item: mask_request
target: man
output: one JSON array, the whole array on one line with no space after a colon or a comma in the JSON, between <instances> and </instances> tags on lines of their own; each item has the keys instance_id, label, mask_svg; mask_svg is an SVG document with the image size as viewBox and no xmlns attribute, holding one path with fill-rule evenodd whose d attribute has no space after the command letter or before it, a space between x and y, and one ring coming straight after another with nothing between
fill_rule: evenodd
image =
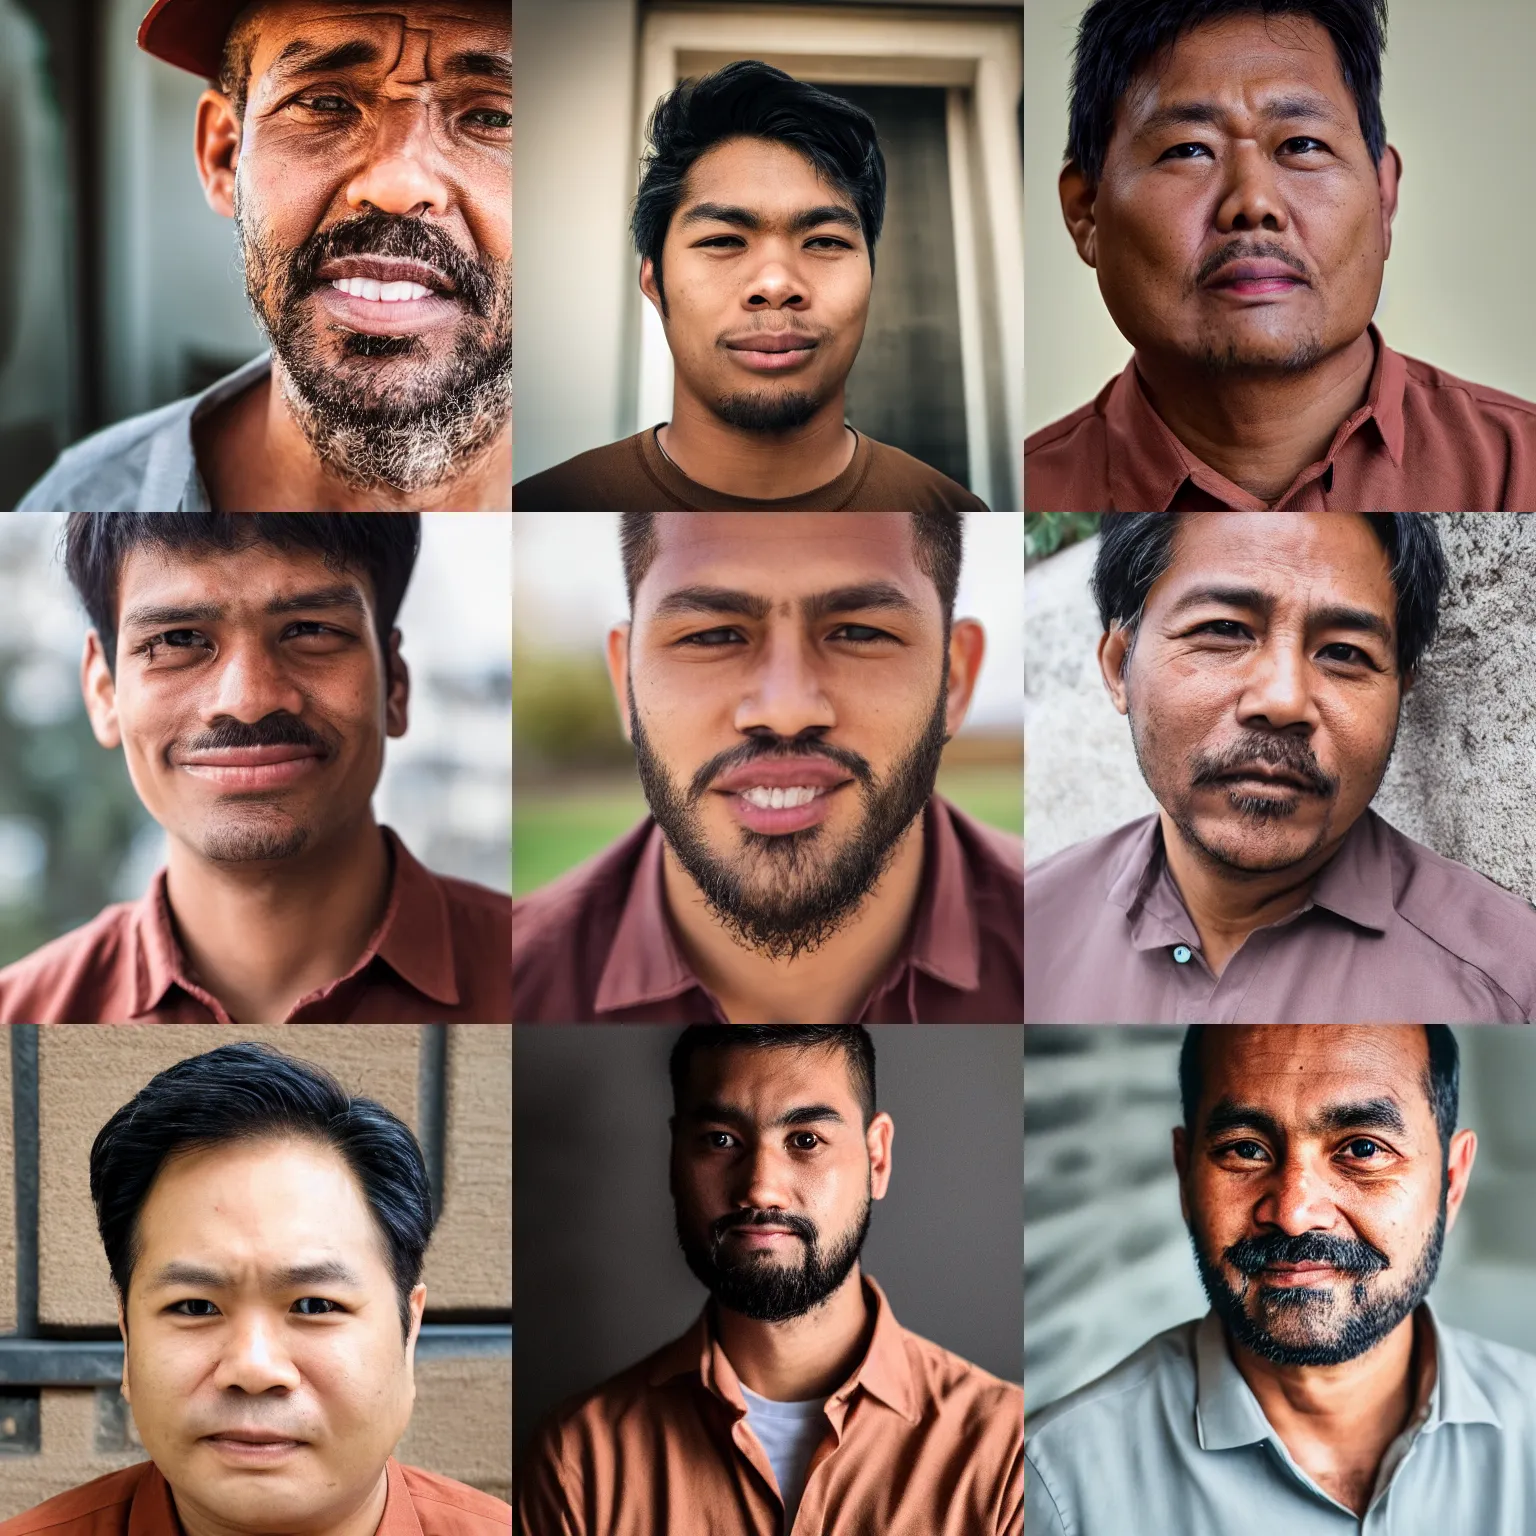
<instances>
[{"instance_id":1,"label":"man","mask_svg":"<svg viewBox=\"0 0 1536 1536\"><path fill-rule=\"evenodd\" d=\"M496 1022L509 1020L510 899L488 888L427 872L393 832L376 824L370 802L382 768L385 739L407 731L410 680L394 623L420 544L416 515L78 513L66 525L67 568L92 622L82 658L82 686L93 732L102 748L121 749L138 798L167 834L168 860L140 902L109 907L89 923L0 972L0 1022Z\"/></svg>"},{"instance_id":2,"label":"man","mask_svg":"<svg viewBox=\"0 0 1536 1536\"><path fill-rule=\"evenodd\" d=\"M1465 1196L1477 1144L1472 1130L1457 1130L1458 1052L1445 1026L1261 1027L1188 1031L1180 1062L1184 1125L1172 1133L1182 1208L1211 1312L1156 1336L1103 1377L1029 1417L1025 1500L1030 1536L1121 1536L1130 1530L1200 1536L1387 1536L1463 1531L1518 1536L1536 1522L1536 1357L1441 1323L1425 1300Z\"/></svg>"},{"instance_id":3,"label":"man","mask_svg":"<svg viewBox=\"0 0 1536 1536\"><path fill-rule=\"evenodd\" d=\"M625 514L621 536L632 619L609 632L609 672L652 815L608 851L513 905L513 1015L519 1022L620 1020L749 1022L1018 1021L1022 1007L1022 853L1019 840L976 823L933 793L943 747L965 719L986 643L975 620L952 621L963 547L960 513L886 514Z\"/></svg>"},{"instance_id":4,"label":"man","mask_svg":"<svg viewBox=\"0 0 1536 1536\"><path fill-rule=\"evenodd\" d=\"M837 1536L860 1531L905 1536L1022 1536L1020 1390L898 1326L882 1290L862 1271L859 1258L874 1201L884 1198L891 1176L892 1118L876 1106L874 1047L866 1030L844 1026L697 1026L682 1033L670 1059L673 1093L671 1180L679 1242L689 1266L713 1298L687 1334L584 1398L558 1410L539 1432L518 1473L519 1535L730 1531L733 1536Z\"/></svg>"},{"instance_id":5,"label":"man","mask_svg":"<svg viewBox=\"0 0 1536 1536\"><path fill-rule=\"evenodd\" d=\"M1041 861L1026 877L1026 1019L1042 1022L1521 1022L1536 1019L1536 913L1528 902L1402 835L1369 809L1393 750L1403 701L1434 635L1447 571L1434 520L1418 514L1138 514L1106 517L1093 580L1101 621L1100 670L1115 709L1127 716L1138 764L1160 811Z\"/></svg>"},{"instance_id":6,"label":"man","mask_svg":"<svg viewBox=\"0 0 1536 1536\"><path fill-rule=\"evenodd\" d=\"M262 1536L298 1531L325 1536L493 1536L507 1528L511 1510L497 1497L393 1460L414 1404L414 1355L428 1291L419 1278L434 1219L422 1153L410 1130L379 1103L351 1095L322 1071L258 1044L225 1045L162 1071L101 1129L90 1152L90 1189L117 1299L124 1350L122 1391L149 1459L72 1490L0 1525L0 1536Z\"/></svg>"},{"instance_id":7,"label":"man","mask_svg":"<svg viewBox=\"0 0 1536 1536\"><path fill-rule=\"evenodd\" d=\"M1080 257L1095 270L1109 314L1135 350L1124 372L1086 406L1027 438L1026 505L1032 509L1096 511L1309 509L1530 510L1536 507L1536 405L1462 380L1389 349L1373 323L1398 202L1402 157L1386 140L1379 99L1387 0L1095 0L1081 18L1076 49L1067 161L1059 179L1062 211Z\"/></svg>"},{"instance_id":8,"label":"man","mask_svg":"<svg viewBox=\"0 0 1536 1536\"><path fill-rule=\"evenodd\" d=\"M659 102L651 117L631 229L640 258L640 289L659 315L673 361L674 393L671 421L522 480L513 491L519 509L659 511L708 508L909 509L982 508L984 504L946 476L902 452L863 435L845 422L845 385L864 336L885 203L885 168L872 119L852 104L758 61L742 61L681 85Z\"/></svg>"},{"instance_id":9,"label":"man","mask_svg":"<svg viewBox=\"0 0 1536 1536\"><path fill-rule=\"evenodd\" d=\"M68 450L21 502L21 510L229 511L507 508L511 481L511 55L509 10L499 0L156 0L138 33L141 48L217 83L198 99L195 160L209 206L235 221L248 298L273 351L191 398L119 424Z\"/></svg>"}]
</instances>

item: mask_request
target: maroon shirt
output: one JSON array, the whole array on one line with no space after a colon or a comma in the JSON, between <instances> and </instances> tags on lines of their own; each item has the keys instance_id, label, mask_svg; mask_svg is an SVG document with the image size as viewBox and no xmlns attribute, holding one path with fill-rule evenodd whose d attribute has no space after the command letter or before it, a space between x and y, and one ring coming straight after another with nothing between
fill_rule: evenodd
<instances>
[{"instance_id":1,"label":"maroon shirt","mask_svg":"<svg viewBox=\"0 0 1536 1536\"><path fill-rule=\"evenodd\" d=\"M663 834L649 816L612 847L547 886L513 902L513 1018L518 1022L731 1022L683 956L667 912L662 873ZM1019 839L975 821L935 795L924 813L924 865L918 904L901 950L854 1018L846 1022L1016 1022L1023 1016L1022 846Z\"/></svg>"},{"instance_id":2,"label":"maroon shirt","mask_svg":"<svg viewBox=\"0 0 1536 1536\"><path fill-rule=\"evenodd\" d=\"M1408 838L1368 809L1350 829L1299 911L1251 933L1217 978L1204 962L1198 934L1167 865L1159 817L1155 813L1045 859L1026 873L1026 1021L1041 1023L1234 1023L1395 1022L1437 1023L1531 1022L1536 1016L1536 912L1530 903Z\"/></svg>"},{"instance_id":3,"label":"maroon shirt","mask_svg":"<svg viewBox=\"0 0 1536 1536\"><path fill-rule=\"evenodd\" d=\"M391 889L384 917L349 973L299 1000L285 1020L240 1022L508 1022L510 1018L510 897L482 886L429 872L414 858L392 830L383 828L391 856ZM233 1023L226 1009L194 976L174 930L164 870L160 870L141 901L110 906L90 922L0 971L0 1023Z\"/></svg>"},{"instance_id":4,"label":"maroon shirt","mask_svg":"<svg viewBox=\"0 0 1536 1536\"><path fill-rule=\"evenodd\" d=\"M1027 438L1025 445L1025 506L1030 511L1334 510L1339 512L1536 510L1536 404L1465 381L1388 348L1373 325L1376 359L1366 402L1340 425L1324 457L1303 470L1270 508L1195 456L1160 418L1144 390L1134 359L1092 402Z\"/></svg>"}]
</instances>

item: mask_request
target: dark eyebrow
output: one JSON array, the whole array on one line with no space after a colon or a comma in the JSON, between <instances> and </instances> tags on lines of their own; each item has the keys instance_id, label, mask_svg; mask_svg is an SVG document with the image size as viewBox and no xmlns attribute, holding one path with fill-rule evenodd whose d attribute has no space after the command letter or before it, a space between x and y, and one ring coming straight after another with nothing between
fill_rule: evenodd
<instances>
[{"instance_id":1,"label":"dark eyebrow","mask_svg":"<svg viewBox=\"0 0 1536 1536\"><path fill-rule=\"evenodd\" d=\"M1273 608L1273 598L1258 588L1223 586L1204 586L1188 591L1171 604L1168 610L1169 618L1194 607L1211 604L1241 608L1268 614Z\"/></svg>"},{"instance_id":2,"label":"dark eyebrow","mask_svg":"<svg viewBox=\"0 0 1536 1536\"><path fill-rule=\"evenodd\" d=\"M809 623L832 614L860 611L883 610L915 615L920 612L918 605L892 582L871 581L809 595L800 600L801 612ZM770 600L760 595L737 590L704 586L681 588L666 595L657 604L654 615L657 619L683 613L733 613L760 621L767 617L773 606Z\"/></svg>"},{"instance_id":3,"label":"dark eyebrow","mask_svg":"<svg viewBox=\"0 0 1536 1536\"><path fill-rule=\"evenodd\" d=\"M772 606L767 598L737 590L699 585L673 590L658 601L654 614L657 619L685 613L731 613L759 620L766 618Z\"/></svg>"},{"instance_id":4,"label":"dark eyebrow","mask_svg":"<svg viewBox=\"0 0 1536 1536\"><path fill-rule=\"evenodd\" d=\"M1189 609L1207 604L1214 604L1250 610L1268 616L1274 608L1273 597L1256 588L1210 586L1191 590L1170 605L1167 615L1171 618ZM1391 626L1382 616L1369 610L1346 605L1328 605L1308 613L1308 626L1313 629L1342 629L1375 635L1390 646L1393 639Z\"/></svg>"},{"instance_id":5,"label":"dark eyebrow","mask_svg":"<svg viewBox=\"0 0 1536 1536\"><path fill-rule=\"evenodd\" d=\"M832 1106L825 1104L810 1104L789 1109L766 1124L767 1129L785 1128L811 1123L844 1123L844 1117ZM746 1128L756 1127L757 1122L742 1109L720 1101L709 1100L694 1107L689 1117L696 1121L716 1121Z\"/></svg>"},{"instance_id":6,"label":"dark eyebrow","mask_svg":"<svg viewBox=\"0 0 1536 1536\"><path fill-rule=\"evenodd\" d=\"M513 65L510 55L479 50L462 50L450 56L442 68L442 77L453 78L484 76L492 78L510 90L513 82Z\"/></svg>"},{"instance_id":7,"label":"dark eyebrow","mask_svg":"<svg viewBox=\"0 0 1536 1536\"><path fill-rule=\"evenodd\" d=\"M333 608L344 608L360 613L366 613L366 604L360 591L352 583L342 583L273 599L264 608L265 613L275 616L293 612ZM160 628L200 622L217 622L226 616L227 610L222 605L205 603L181 606L167 605L145 605L130 610L123 616L122 625L126 628Z\"/></svg>"},{"instance_id":8,"label":"dark eyebrow","mask_svg":"<svg viewBox=\"0 0 1536 1536\"><path fill-rule=\"evenodd\" d=\"M1322 1110L1309 1122L1308 1130L1321 1134L1356 1129L1382 1128L1403 1136L1407 1134L1406 1122L1398 1105L1386 1096L1369 1100L1331 1105ZM1256 1130L1276 1144L1285 1140L1285 1132L1273 1116L1256 1106L1243 1104L1224 1098L1213 1107L1206 1121L1203 1134L1207 1142L1238 1128Z\"/></svg>"},{"instance_id":9,"label":"dark eyebrow","mask_svg":"<svg viewBox=\"0 0 1536 1536\"><path fill-rule=\"evenodd\" d=\"M275 72L292 76L346 69L362 65L378 64L382 58L382 50L374 41L357 39L326 49L305 39L295 39L283 48L270 68Z\"/></svg>"},{"instance_id":10,"label":"dark eyebrow","mask_svg":"<svg viewBox=\"0 0 1536 1536\"><path fill-rule=\"evenodd\" d=\"M158 628L198 622L214 622L223 616L224 610L220 605L203 603L183 606L165 605L144 605L128 610L122 617L121 624L124 629L143 628Z\"/></svg>"},{"instance_id":11,"label":"dark eyebrow","mask_svg":"<svg viewBox=\"0 0 1536 1536\"><path fill-rule=\"evenodd\" d=\"M1285 1139L1278 1121L1267 1112L1255 1106L1239 1103L1229 1098L1222 1098L1211 1110L1206 1119L1203 1131L1204 1140L1210 1141L1239 1128L1256 1130L1276 1143Z\"/></svg>"},{"instance_id":12,"label":"dark eyebrow","mask_svg":"<svg viewBox=\"0 0 1536 1536\"><path fill-rule=\"evenodd\" d=\"M1169 128L1187 126L1222 126L1229 120L1225 108L1211 102L1175 102L1154 110L1137 127L1135 137L1141 137ZM1259 117L1269 122L1304 120L1322 121L1338 126L1345 125L1333 105L1324 97L1308 94L1293 94L1273 99L1259 108Z\"/></svg>"},{"instance_id":13,"label":"dark eyebrow","mask_svg":"<svg viewBox=\"0 0 1536 1536\"><path fill-rule=\"evenodd\" d=\"M339 1259L280 1267L265 1277L263 1288L270 1291L288 1290L310 1285L335 1285L360 1290L364 1284L357 1273ZM230 1275L214 1267L181 1261L170 1261L153 1275L147 1289L154 1290L183 1286L206 1289L228 1289L232 1283Z\"/></svg>"},{"instance_id":14,"label":"dark eyebrow","mask_svg":"<svg viewBox=\"0 0 1536 1536\"><path fill-rule=\"evenodd\" d=\"M797 212L790 222L790 230L797 233L827 223L837 224L855 231L862 231L862 224L856 214L842 205L822 205Z\"/></svg>"},{"instance_id":15,"label":"dark eyebrow","mask_svg":"<svg viewBox=\"0 0 1536 1536\"><path fill-rule=\"evenodd\" d=\"M343 583L310 590L271 600L263 610L270 615L280 615L300 611L331 608L344 608L360 613L366 613L366 605L362 593L352 583Z\"/></svg>"},{"instance_id":16,"label":"dark eyebrow","mask_svg":"<svg viewBox=\"0 0 1536 1536\"><path fill-rule=\"evenodd\" d=\"M758 214L744 207L706 201L693 205L678 217L679 226L708 222L722 222L755 232L763 228L763 221ZM820 205L799 211L789 220L788 229L794 234L828 223L837 224L855 231L862 231L862 223L854 212L840 205Z\"/></svg>"}]
</instances>

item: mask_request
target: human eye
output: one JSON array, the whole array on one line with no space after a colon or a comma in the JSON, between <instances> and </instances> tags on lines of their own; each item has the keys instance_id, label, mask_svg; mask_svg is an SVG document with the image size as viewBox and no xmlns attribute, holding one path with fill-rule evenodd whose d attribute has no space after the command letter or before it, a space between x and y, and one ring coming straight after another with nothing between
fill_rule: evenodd
<instances>
[{"instance_id":1,"label":"human eye","mask_svg":"<svg viewBox=\"0 0 1536 1536\"><path fill-rule=\"evenodd\" d=\"M806 241L806 248L824 248L846 250L854 250L853 244L847 240L836 236L824 235L813 237Z\"/></svg>"},{"instance_id":2,"label":"human eye","mask_svg":"<svg viewBox=\"0 0 1536 1536\"><path fill-rule=\"evenodd\" d=\"M1322 647L1319 653L1320 658L1340 665L1359 666L1369 667L1373 670L1379 670L1370 655L1361 648L1352 644L1343 642L1335 642Z\"/></svg>"},{"instance_id":3,"label":"human eye","mask_svg":"<svg viewBox=\"0 0 1536 1536\"><path fill-rule=\"evenodd\" d=\"M304 1316L322 1316L339 1312L343 1310L339 1304L327 1298L323 1298L310 1296L301 1298L294 1303L293 1310L298 1311ZM311 1305L327 1309L323 1312L302 1310Z\"/></svg>"},{"instance_id":4,"label":"human eye","mask_svg":"<svg viewBox=\"0 0 1536 1536\"><path fill-rule=\"evenodd\" d=\"M1281 146L1281 153L1292 154L1303 154L1315 152L1326 152L1328 147L1324 142L1314 137L1298 135L1287 139Z\"/></svg>"},{"instance_id":5,"label":"human eye","mask_svg":"<svg viewBox=\"0 0 1536 1536\"><path fill-rule=\"evenodd\" d=\"M1382 1143L1372 1137L1356 1137L1344 1144L1344 1150L1351 1159L1361 1162L1370 1162L1377 1161L1389 1155Z\"/></svg>"},{"instance_id":6,"label":"human eye","mask_svg":"<svg viewBox=\"0 0 1536 1536\"><path fill-rule=\"evenodd\" d=\"M203 1318L217 1315L217 1308L205 1298L186 1298L169 1305L164 1311L173 1315L191 1318ZM207 1308L207 1311L185 1310L187 1308Z\"/></svg>"},{"instance_id":7,"label":"human eye","mask_svg":"<svg viewBox=\"0 0 1536 1536\"><path fill-rule=\"evenodd\" d=\"M744 249L746 243L742 236L731 234L723 234L702 239L696 243L696 248L703 249Z\"/></svg>"},{"instance_id":8,"label":"human eye","mask_svg":"<svg viewBox=\"0 0 1536 1536\"><path fill-rule=\"evenodd\" d=\"M352 103L339 93L331 92L316 92L295 98L292 104L320 116L339 117L355 111Z\"/></svg>"},{"instance_id":9,"label":"human eye","mask_svg":"<svg viewBox=\"0 0 1536 1536\"><path fill-rule=\"evenodd\" d=\"M857 645L874 644L895 641L895 637L886 632L870 626L851 624L844 624L832 633L843 635L846 643Z\"/></svg>"},{"instance_id":10,"label":"human eye","mask_svg":"<svg viewBox=\"0 0 1536 1536\"><path fill-rule=\"evenodd\" d=\"M740 632L731 626L721 626L716 628L683 636L676 644L687 646L691 645L703 648L718 648L740 638Z\"/></svg>"},{"instance_id":11,"label":"human eye","mask_svg":"<svg viewBox=\"0 0 1536 1536\"><path fill-rule=\"evenodd\" d=\"M1197 635L1205 635L1218 639L1238 639L1247 638L1248 628L1239 621L1228 619L1215 619L1206 621L1196 626L1190 633Z\"/></svg>"},{"instance_id":12,"label":"human eye","mask_svg":"<svg viewBox=\"0 0 1536 1536\"><path fill-rule=\"evenodd\" d=\"M501 109L477 108L465 113L465 122L471 122L471 126L496 130L511 129L513 122L512 113ZM496 119L496 121L470 121L475 119Z\"/></svg>"},{"instance_id":13,"label":"human eye","mask_svg":"<svg viewBox=\"0 0 1536 1536\"><path fill-rule=\"evenodd\" d=\"M1217 1149L1218 1155L1244 1162L1256 1162L1267 1156L1262 1144L1251 1138L1244 1138L1226 1143Z\"/></svg>"},{"instance_id":14,"label":"human eye","mask_svg":"<svg viewBox=\"0 0 1536 1536\"><path fill-rule=\"evenodd\" d=\"M792 1134L790 1138L790 1145L793 1150L804 1153L814 1151L822 1144L822 1138L809 1131L800 1131Z\"/></svg>"},{"instance_id":15,"label":"human eye","mask_svg":"<svg viewBox=\"0 0 1536 1536\"><path fill-rule=\"evenodd\" d=\"M153 663L157 649L175 652L186 652L210 648L206 637L198 631L190 629L172 629L143 638L134 648L134 653L143 657L148 662Z\"/></svg>"},{"instance_id":16,"label":"human eye","mask_svg":"<svg viewBox=\"0 0 1536 1536\"><path fill-rule=\"evenodd\" d=\"M729 1133L722 1130L710 1130L704 1132L701 1139L708 1150L726 1150L735 1144L735 1138Z\"/></svg>"},{"instance_id":17,"label":"human eye","mask_svg":"<svg viewBox=\"0 0 1536 1536\"><path fill-rule=\"evenodd\" d=\"M1202 156L1214 158L1209 146L1193 141L1189 141L1172 145L1157 158L1161 161L1184 161L1196 159Z\"/></svg>"}]
</instances>

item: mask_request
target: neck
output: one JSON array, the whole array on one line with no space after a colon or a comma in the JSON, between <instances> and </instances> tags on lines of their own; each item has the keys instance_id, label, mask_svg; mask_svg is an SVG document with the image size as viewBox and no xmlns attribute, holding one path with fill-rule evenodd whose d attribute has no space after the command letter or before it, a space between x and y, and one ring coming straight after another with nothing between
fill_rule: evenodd
<instances>
[{"instance_id":1,"label":"neck","mask_svg":"<svg viewBox=\"0 0 1536 1536\"><path fill-rule=\"evenodd\" d=\"M375 1536L382 1522L388 1499L388 1473L386 1467L361 1502L350 1511L339 1513L317 1525L307 1523L302 1527L307 1536ZM172 1489L171 1496L184 1536L250 1536L251 1525L243 1523L234 1523L197 1505L191 1498ZM263 1524L262 1529L277 1536L270 1526Z\"/></svg>"},{"instance_id":2,"label":"neck","mask_svg":"<svg viewBox=\"0 0 1536 1536\"><path fill-rule=\"evenodd\" d=\"M747 431L727 423L679 381L675 386L672 420L660 429L658 439L663 450L686 477L711 490L742 499L771 500L806 494L834 480L851 462L857 439L844 422L844 391L840 386L804 425L780 432Z\"/></svg>"},{"instance_id":3,"label":"neck","mask_svg":"<svg viewBox=\"0 0 1536 1536\"><path fill-rule=\"evenodd\" d=\"M1215 373L1182 357L1136 353L1136 366L1154 410L1191 453L1266 505L1277 501L1305 468L1324 457L1340 425L1367 401L1375 359L1375 346L1368 331L1345 348L1300 371Z\"/></svg>"},{"instance_id":4,"label":"neck","mask_svg":"<svg viewBox=\"0 0 1536 1536\"><path fill-rule=\"evenodd\" d=\"M292 859L223 865L210 862L173 837L168 847L167 892L173 924L196 979L216 996L236 1023L269 1023L285 1019L298 999L348 973L362 955L388 904L391 862L383 834L368 810L357 823Z\"/></svg>"},{"instance_id":5,"label":"neck","mask_svg":"<svg viewBox=\"0 0 1536 1536\"><path fill-rule=\"evenodd\" d=\"M826 1301L801 1316L777 1323L758 1322L716 1305L715 1328L719 1343L741 1382L754 1393L774 1401L791 1402L827 1397L846 1380L866 1353L876 1317L863 1295L860 1266L856 1264L841 1286Z\"/></svg>"},{"instance_id":6,"label":"neck","mask_svg":"<svg viewBox=\"0 0 1536 1536\"><path fill-rule=\"evenodd\" d=\"M1278 921L1300 908L1310 896L1320 872L1341 846L1348 828L1297 863L1276 871L1247 872L1221 864L1204 851L1190 845L1166 811L1158 811L1168 869L1199 935L1202 957L1217 976L1252 931Z\"/></svg>"},{"instance_id":7,"label":"neck","mask_svg":"<svg viewBox=\"0 0 1536 1536\"><path fill-rule=\"evenodd\" d=\"M668 908L687 960L732 1023L847 1023L899 950L920 894L923 869L923 815L918 816L902 836L890 865L851 919L818 949L790 960L770 959L738 942L708 907L696 883L676 859L669 844L663 847L663 879Z\"/></svg>"},{"instance_id":8,"label":"neck","mask_svg":"<svg viewBox=\"0 0 1536 1536\"><path fill-rule=\"evenodd\" d=\"M1393 1440L1403 1431L1427 1393L1430 1340L1422 1334L1415 1312L1365 1354L1338 1366L1280 1366L1228 1340L1234 1363L1253 1392L1268 1422L1299 1464L1332 1495L1363 1516L1383 1457Z\"/></svg>"}]
</instances>

